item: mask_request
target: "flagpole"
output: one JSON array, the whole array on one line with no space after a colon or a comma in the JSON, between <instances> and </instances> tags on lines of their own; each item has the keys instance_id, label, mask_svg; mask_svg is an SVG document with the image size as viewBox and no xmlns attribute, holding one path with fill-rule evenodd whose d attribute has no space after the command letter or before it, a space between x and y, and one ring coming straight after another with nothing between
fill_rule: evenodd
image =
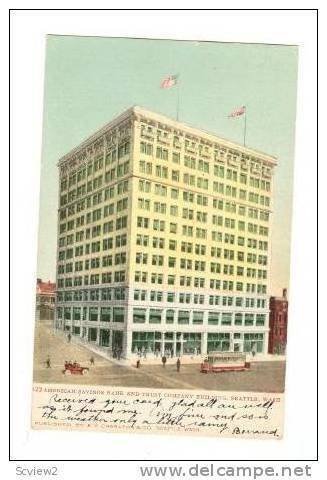
<instances>
[{"instance_id":1,"label":"flagpole","mask_svg":"<svg viewBox=\"0 0 327 480\"><path fill-rule=\"evenodd\" d=\"M180 83L179 78L178 76L177 87L177 98L176 115L176 119L178 122L179 118L179 114L180 100Z\"/></svg>"},{"instance_id":2,"label":"flagpole","mask_svg":"<svg viewBox=\"0 0 327 480\"><path fill-rule=\"evenodd\" d=\"M245 105L244 118L244 128L243 143L244 147L246 144L246 135L247 119L247 109Z\"/></svg>"}]
</instances>

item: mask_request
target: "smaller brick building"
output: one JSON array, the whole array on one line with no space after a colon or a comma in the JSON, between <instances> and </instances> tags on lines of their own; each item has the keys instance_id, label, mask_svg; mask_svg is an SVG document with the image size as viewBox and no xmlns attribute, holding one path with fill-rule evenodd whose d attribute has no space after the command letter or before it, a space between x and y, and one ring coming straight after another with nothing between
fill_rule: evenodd
<instances>
[{"instance_id":1,"label":"smaller brick building","mask_svg":"<svg viewBox=\"0 0 327 480\"><path fill-rule=\"evenodd\" d=\"M287 338L288 307L287 290L283 289L283 297L270 297L270 301L269 305L270 309L269 320L269 329L270 327L269 335L268 352L272 354L284 354L286 350Z\"/></svg>"},{"instance_id":2,"label":"smaller brick building","mask_svg":"<svg viewBox=\"0 0 327 480\"><path fill-rule=\"evenodd\" d=\"M53 320L54 316L55 296L56 284L50 281L44 282L38 278L36 288L36 320Z\"/></svg>"}]
</instances>

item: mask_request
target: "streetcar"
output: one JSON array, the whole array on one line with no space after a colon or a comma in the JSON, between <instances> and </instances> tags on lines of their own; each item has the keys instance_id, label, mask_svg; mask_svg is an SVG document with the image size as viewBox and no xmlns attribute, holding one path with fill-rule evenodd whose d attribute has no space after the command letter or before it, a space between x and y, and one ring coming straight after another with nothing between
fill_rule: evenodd
<instances>
[{"instance_id":1,"label":"streetcar","mask_svg":"<svg viewBox=\"0 0 327 480\"><path fill-rule=\"evenodd\" d=\"M250 369L250 363L246 361L246 354L237 352L210 352L205 359L201 364L200 372L205 373L213 373L229 371L244 371Z\"/></svg>"}]
</instances>

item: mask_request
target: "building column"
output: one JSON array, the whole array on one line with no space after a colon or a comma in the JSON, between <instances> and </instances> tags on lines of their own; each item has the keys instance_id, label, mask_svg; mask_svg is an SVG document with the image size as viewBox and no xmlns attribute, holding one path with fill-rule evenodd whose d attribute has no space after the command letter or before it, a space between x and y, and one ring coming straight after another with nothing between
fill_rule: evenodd
<instances>
[{"instance_id":1,"label":"building column","mask_svg":"<svg viewBox=\"0 0 327 480\"><path fill-rule=\"evenodd\" d=\"M126 356L124 357L129 358L131 356L132 340L132 330L130 329L126 329L128 330L123 331L124 338L123 339L123 356Z\"/></svg>"},{"instance_id":2,"label":"building column","mask_svg":"<svg viewBox=\"0 0 327 480\"><path fill-rule=\"evenodd\" d=\"M202 332L201 337L201 355L207 355L207 332Z\"/></svg>"},{"instance_id":3,"label":"building column","mask_svg":"<svg viewBox=\"0 0 327 480\"><path fill-rule=\"evenodd\" d=\"M109 332L109 344L108 349L109 347L109 352L111 355L112 351L112 344L113 330L110 329Z\"/></svg>"},{"instance_id":4,"label":"building column","mask_svg":"<svg viewBox=\"0 0 327 480\"><path fill-rule=\"evenodd\" d=\"M100 343L100 328L101 327L97 326L97 334L96 345L98 345L99 347Z\"/></svg>"},{"instance_id":5,"label":"building column","mask_svg":"<svg viewBox=\"0 0 327 480\"><path fill-rule=\"evenodd\" d=\"M176 331L174 331L173 334L173 357L176 357Z\"/></svg>"},{"instance_id":6,"label":"building column","mask_svg":"<svg viewBox=\"0 0 327 480\"><path fill-rule=\"evenodd\" d=\"M182 358L184 351L183 351L184 349L184 341L183 332L181 332L180 339L180 355Z\"/></svg>"},{"instance_id":7,"label":"building column","mask_svg":"<svg viewBox=\"0 0 327 480\"><path fill-rule=\"evenodd\" d=\"M268 354L269 335L269 331L266 331L265 333L264 331L263 348L263 354Z\"/></svg>"},{"instance_id":8,"label":"building column","mask_svg":"<svg viewBox=\"0 0 327 480\"><path fill-rule=\"evenodd\" d=\"M160 351L162 357L165 353L165 332L162 332L161 342Z\"/></svg>"}]
</instances>

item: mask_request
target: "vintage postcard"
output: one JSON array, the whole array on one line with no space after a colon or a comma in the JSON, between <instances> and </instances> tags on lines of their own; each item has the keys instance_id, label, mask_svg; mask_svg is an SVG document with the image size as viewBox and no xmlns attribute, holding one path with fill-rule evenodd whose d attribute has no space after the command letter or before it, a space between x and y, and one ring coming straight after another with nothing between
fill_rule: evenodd
<instances>
[{"instance_id":1,"label":"vintage postcard","mask_svg":"<svg viewBox=\"0 0 327 480\"><path fill-rule=\"evenodd\" d=\"M298 52L296 46L118 38L60 36L50 35L47 39L45 79L44 132L42 158L38 274L36 281L36 304L32 428L39 429L119 431L277 439L282 439L287 335L291 212Z\"/></svg>"}]
</instances>

